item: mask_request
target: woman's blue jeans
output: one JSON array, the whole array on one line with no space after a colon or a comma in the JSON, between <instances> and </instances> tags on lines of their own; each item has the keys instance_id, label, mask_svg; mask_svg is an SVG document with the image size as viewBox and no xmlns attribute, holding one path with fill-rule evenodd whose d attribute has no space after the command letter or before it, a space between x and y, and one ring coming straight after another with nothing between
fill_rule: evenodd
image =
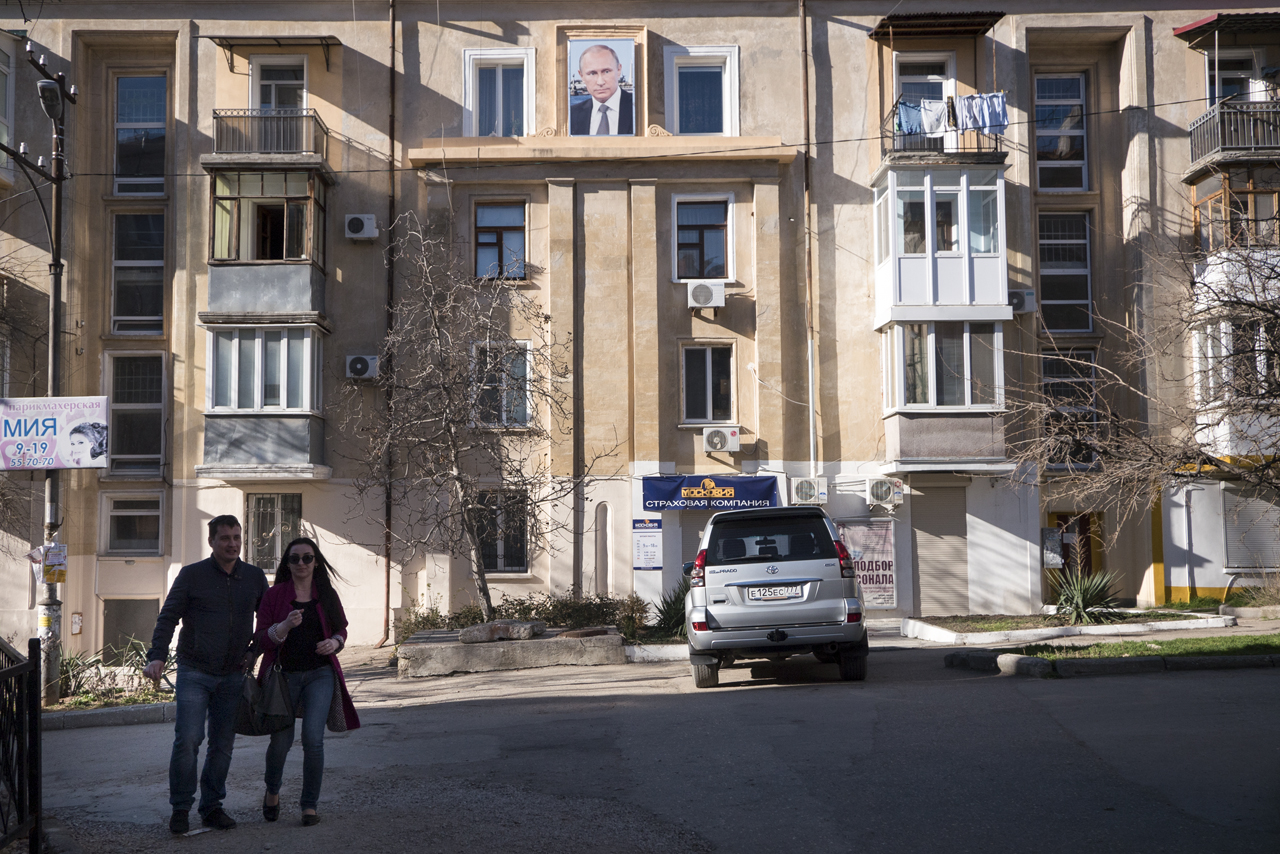
<instances>
[{"instance_id":1,"label":"woman's blue jeans","mask_svg":"<svg viewBox=\"0 0 1280 854\"><path fill-rule=\"evenodd\" d=\"M316 809L321 789L324 767L323 737L334 690L334 672L331 666L326 665L307 671L284 673L295 709L302 707L303 781L300 802L301 810ZM265 783L268 794L279 794L286 758L294 740L294 726L271 735L266 757Z\"/></svg>"}]
</instances>

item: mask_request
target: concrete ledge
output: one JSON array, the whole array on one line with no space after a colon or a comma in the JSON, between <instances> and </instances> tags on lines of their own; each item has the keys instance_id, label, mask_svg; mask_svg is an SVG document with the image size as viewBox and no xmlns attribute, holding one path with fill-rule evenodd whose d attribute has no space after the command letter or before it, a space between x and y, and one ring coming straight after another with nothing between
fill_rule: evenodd
<instances>
[{"instance_id":1,"label":"concrete ledge","mask_svg":"<svg viewBox=\"0 0 1280 854\"><path fill-rule=\"evenodd\" d=\"M1234 607L1223 605L1218 608L1220 615L1231 616L1249 619L1280 619L1280 606L1246 607Z\"/></svg>"},{"instance_id":2,"label":"concrete ledge","mask_svg":"<svg viewBox=\"0 0 1280 854\"><path fill-rule=\"evenodd\" d=\"M651 663L689 660L689 648L687 644L653 644L649 645L625 645L627 661L633 663Z\"/></svg>"},{"instance_id":3,"label":"concrete ledge","mask_svg":"<svg viewBox=\"0 0 1280 854\"><path fill-rule=\"evenodd\" d=\"M398 652L398 676L402 678L440 676L461 672L483 672L567 665L585 666L623 664L628 661L622 636L614 634L584 638L538 638L520 641L504 641L477 644L413 642L413 638L400 646Z\"/></svg>"},{"instance_id":4,"label":"concrete ledge","mask_svg":"<svg viewBox=\"0 0 1280 854\"><path fill-rule=\"evenodd\" d=\"M1000 672L1006 675L1012 675L1029 676L1043 678L1048 676L1054 671L1052 662L1038 657L1013 654L1000 654L997 659Z\"/></svg>"},{"instance_id":5,"label":"concrete ledge","mask_svg":"<svg viewBox=\"0 0 1280 854\"><path fill-rule=\"evenodd\" d=\"M1040 657L1011 654L1000 654L993 650L975 650L950 653L944 657L944 667L991 672L996 670L1005 675L1033 676L1042 678L1054 675L1065 678L1086 676L1176 671L1246 669L1280 667L1280 655L1200 656L1146 656L1122 658L1063 659L1053 661Z\"/></svg>"},{"instance_id":6,"label":"concrete ledge","mask_svg":"<svg viewBox=\"0 0 1280 854\"><path fill-rule=\"evenodd\" d=\"M1199 616L1193 619L1123 624L1108 624L1089 626L1068 626L1014 631L958 633L938 627L921 620L906 618L902 619L901 636L949 645L989 645L1015 643L1030 643L1062 637L1086 635L1117 635L1193 629L1223 628L1237 625L1236 616Z\"/></svg>"},{"instance_id":7,"label":"concrete ledge","mask_svg":"<svg viewBox=\"0 0 1280 854\"><path fill-rule=\"evenodd\" d=\"M1059 676L1066 678L1080 676L1161 672L1165 669L1164 659L1160 656L1142 656L1125 658L1075 659L1060 659L1053 663L1055 671Z\"/></svg>"},{"instance_id":8,"label":"concrete ledge","mask_svg":"<svg viewBox=\"0 0 1280 854\"><path fill-rule=\"evenodd\" d=\"M1172 656L1164 658L1166 669L1171 671L1236 669L1270 667L1274 666L1274 656L1262 655L1238 655L1234 656Z\"/></svg>"},{"instance_id":9,"label":"concrete ledge","mask_svg":"<svg viewBox=\"0 0 1280 854\"><path fill-rule=\"evenodd\" d=\"M42 715L42 730L54 730L91 727L162 723L176 721L176 703L169 703L131 705L81 711L67 711L46 713Z\"/></svg>"}]
</instances>

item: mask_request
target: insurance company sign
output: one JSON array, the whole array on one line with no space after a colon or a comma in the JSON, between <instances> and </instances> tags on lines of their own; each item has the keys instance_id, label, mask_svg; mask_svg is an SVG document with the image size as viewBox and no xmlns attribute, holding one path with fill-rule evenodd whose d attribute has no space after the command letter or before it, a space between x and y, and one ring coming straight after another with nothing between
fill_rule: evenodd
<instances>
[{"instance_id":1,"label":"insurance company sign","mask_svg":"<svg viewBox=\"0 0 1280 854\"><path fill-rule=\"evenodd\" d=\"M857 520L837 522L837 529L841 540L849 552L863 592L863 609L893 609L897 608L896 595L896 567L894 549L893 524L891 520Z\"/></svg>"},{"instance_id":2,"label":"insurance company sign","mask_svg":"<svg viewBox=\"0 0 1280 854\"><path fill-rule=\"evenodd\" d=\"M107 468L109 411L108 397L96 397L18 398L0 398L0 470Z\"/></svg>"},{"instance_id":3,"label":"insurance company sign","mask_svg":"<svg viewBox=\"0 0 1280 854\"><path fill-rule=\"evenodd\" d=\"M707 475L687 476L670 475L643 477L643 509L647 512L657 512L665 510L730 510L778 506L777 478L770 476L711 476Z\"/></svg>"}]
</instances>

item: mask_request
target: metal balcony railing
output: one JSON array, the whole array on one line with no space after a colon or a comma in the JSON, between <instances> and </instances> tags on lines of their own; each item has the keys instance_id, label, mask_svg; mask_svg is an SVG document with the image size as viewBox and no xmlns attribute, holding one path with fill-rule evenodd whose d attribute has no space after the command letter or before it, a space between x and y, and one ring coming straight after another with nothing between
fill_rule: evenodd
<instances>
[{"instance_id":1,"label":"metal balcony railing","mask_svg":"<svg viewBox=\"0 0 1280 854\"><path fill-rule=\"evenodd\" d=\"M1264 152L1270 150L1280 150L1280 102L1258 102L1226 100L1215 105L1190 124L1191 161L1195 163L1206 157L1221 152Z\"/></svg>"},{"instance_id":2,"label":"metal balcony railing","mask_svg":"<svg viewBox=\"0 0 1280 854\"><path fill-rule=\"evenodd\" d=\"M909 152L934 153L942 155L998 152L1002 150L1002 135L973 131L953 130L941 137L930 137L923 134L903 134L899 128L898 113L901 96L893 105L882 123L881 130L882 154L894 152Z\"/></svg>"},{"instance_id":3,"label":"metal balcony railing","mask_svg":"<svg viewBox=\"0 0 1280 854\"><path fill-rule=\"evenodd\" d=\"M325 156L328 136L327 128L314 109L224 109L214 111L215 133L215 152L221 154L313 154Z\"/></svg>"}]
</instances>

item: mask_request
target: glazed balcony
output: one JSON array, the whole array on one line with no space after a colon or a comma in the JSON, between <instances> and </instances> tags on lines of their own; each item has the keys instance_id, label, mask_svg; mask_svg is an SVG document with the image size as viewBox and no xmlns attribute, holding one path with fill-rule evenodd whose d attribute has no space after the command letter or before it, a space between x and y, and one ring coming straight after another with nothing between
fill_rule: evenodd
<instances>
[{"instance_id":1,"label":"glazed balcony","mask_svg":"<svg viewBox=\"0 0 1280 854\"><path fill-rule=\"evenodd\" d=\"M215 153L219 155L312 155L323 159L327 152L328 129L314 109L223 109L214 111Z\"/></svg>"}]
</instances>

